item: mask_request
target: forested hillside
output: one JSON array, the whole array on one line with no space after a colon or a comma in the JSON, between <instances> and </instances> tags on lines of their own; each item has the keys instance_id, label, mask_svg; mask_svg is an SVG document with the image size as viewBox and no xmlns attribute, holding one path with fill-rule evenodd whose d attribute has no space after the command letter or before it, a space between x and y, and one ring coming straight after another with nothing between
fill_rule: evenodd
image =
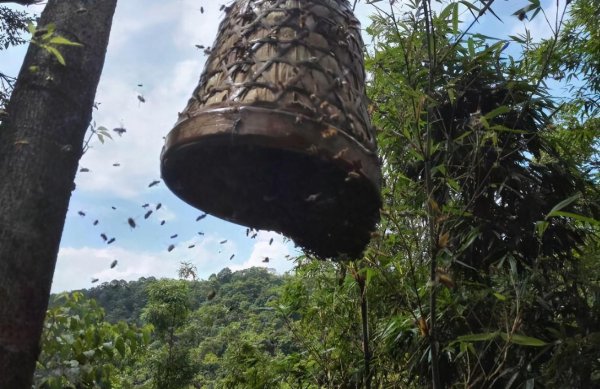
<instances>
[{"instance_id":1,"label":"forested hillside","mask_svg":"<svg viewBox=\"0 0 600 389\"><path fill-rule=\"evenodd\" d=\"M274 297L278 294L278 288L283 283L284 277L275 274L263 268L254 268L233 272L228 268L224 268L219 273L211 275L208 280L189 280L189 291L190 309L194 311L208 304L226 306L229 312L240 310L245 311L252 307L264 307L269 298ZM142 312L148 301L148 286L158 281L153 277L149 277L130 282L115 280L103 283L98 286L80 291L86 298L94 299L105 311L107 321L114 323L121 321L140 324Z\"/></svg>"}]
</instances>

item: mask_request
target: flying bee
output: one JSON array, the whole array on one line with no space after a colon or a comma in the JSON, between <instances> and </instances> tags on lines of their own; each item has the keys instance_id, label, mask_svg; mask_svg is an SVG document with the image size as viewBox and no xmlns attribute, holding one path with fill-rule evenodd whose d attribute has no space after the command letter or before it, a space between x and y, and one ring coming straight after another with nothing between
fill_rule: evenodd
<instances>
[{"instance_id":1,"label":"flying bee","mask_svg":"<svg viewBox=\"0 0 600 389\"><path fill-rule=\"evenodd\" d=\"M108 239L107 235L103 233L100 234L100 235L102 239L106 242Z\"/></svg>"},{"instance_id":2,"label":"flying bee","mask_svg":"<svg viewBox=\"0 0 600 389\"><path fill-rule=\"evenodd\" d=\"M196 48L203 50L205 47L204 45L195 45Z\"/></svg>"},{"instance_id":3,"label":"flying bee","mask_svg":"<svg viewBox=\"0 0 600 389\"><path fill-rule=\"evenodd\" d=\"M268 263L269 261L269 257L265 257L262 261L264 263Z\"/></svg>"},{"instance_id":4,"label":"flying bee","mask_svg":"<svg viewBox=\"0 0 600 389\"><path fill-rule=\"evenodd\" d=\"M269 242L269 245L272 245L274 239L272 237Z\"/></svg>"},{"instance_id":5,"label":"flying bee","mask_svg":"<svg viewBox=\"0 0 600 389\"><path fill-rule=\"evenodd\" d=\"M205 213L201 215L196 218L196 222L200 221L201 220L207 216L207 214Z\"/></svg>"},{"instance_id":6,"label":"flying bee","mask_svg":"<svg viewBox=\"0 0 600 389\"><path fill-rule=\"evenodd\" d=\"M162 220L160 224L161 226L165 224L167 222L164 220Z\"/></svg>"},{"instance_id":7,"label":"flying bee","mask_svg":"<svg viewBox=\"0 0 600 389\"><path fill-rule=\"evenodd\" d=\"M99 221L97 220L96 219L93 223L94 226L98 225Z\"/></svg>"},{"instance_id":8,"label":"flying bee","mask_svg":"<svg viewBox=\"0 0 600 389\"><path fill-rule=\"evenodd\" d=\"M223 244L227 242L227 240L223 240L219 242L219 244Z\"/></svg>"},{"instance_id":9,"label":"flying bee","mask_svg":"<svg viewBox=\"0 0 600 389\"><path fill-rule=\"evenodd\" d=\"M178 234L173 234L175 235L171 235L170 238L170 239L174 239L178 237Z\"/></svg>"},{"instance_id":10,"label":"flying bee","mask_svg":"<svg viewBox=\"0 0 600 389\"><path fill-rule=\"evenodd\" d=\"M121 127L116 127L118 128L114 128L113 131L117 133L120 137L121 136L127 131L125 128Z\"/></svg>"},{"instance_id":11,"label":"flying bee","mask_svg":"<svg viewBox=\"0 0 600 389\"><path fill-rule=\"evenodd\" d=\"M146 203L141 206L144 208L146 208L150 206L148 205L150 204Z\"/></svg>"},{"instance_id":12,"label":"flying bee","mask_svg":"<svg viewBox=\"0 0 600 389\"><path fill-rule=\"evenodd\" d=\"M205 235L203 232L198 232L198 235L202 236Z\"/></svg>"},{"instance_id":13,"label":"flying bee","mask_svg":"<svg viewBox=\"0 0 600 389\"><path fill-rule=\"evenodd\" d=\"M133 218L131 218L131 217L127 219L127 222L132 229L135 228L136 228L136 224Z\"/></svg>"},{"instance_id":14,"label":"flying bee","mask_svg":"<svg viewBox=\"0 0 600 389\"><path fill-rule=\"evenodd\" d=\"M115 267L117 265L118 261L118 260L115 259L111 264L110 267L111 269Z\"/></svg>"},{"instance_id":15,"label":"flying bee","mask_svg":"<svg viewBox=\"0 0 600 389\"><path fill-rule=\"evenodd\" d=\"M200 10L200 12L203 14L204 13L204 9L201 5Z\"/></svg>"},{"instance_id":16,"label":"flying bee","mask_svg":"<svg viewBox=\"0 0 600 389\"><path fill-rule=\"evenodd\" d=\"M141 95L138 95L137 98L140 103L144 103L146 102L145 98Z\"/></svg>"},{"instance_id":17,"label":"flying bee","mask_svg":"<svg viewBox=\"0 0 600 389\"><path fill-rule=\"evenodd\" d=\"M195 247L195 245L192 245L188 246L188 249L191 249Z\"/></svg>"},{"instance_id":18,"label":"flying bee","mask_svg":"<svg viewBox=\"0 0 600 389\"><path fill-rule=\"evenodd\" d=\"M162 206L162 204L160 203L158 203L155 208L155 210L159 210Z\"/></svg>"},{"instance_id":19,"label":"flying bee","mask_svg":"<svg viewBox=\"0 0 600 389\"><path fill-rule=\"evenodd\" d=\"M159 184L160 182L160 180L153 180L148 186L148 187L152 187Z\"/></svg>"},{"instance_id":20,"label":"flying bee","mask_svg":"<svg viewBox=\"0 0 600 389\"><path fill-rule=\"evenodd\" d=\"M78 214L83 217L87 215L82 211L78 211Z\"/></svg>"},{"instance_id":21,"label":"flying bee","mask_svg":"<svg viewBox=\"0 0 600 389\"><path fill-rule=\"evenodd\" d=\"M175 247L176 246L172 244L170 245L169 245L167 250L169 251L167 252L171 252Z\"/></svg>"},{"instance_id":22,"label":"flying bee","mask_svg":"<svg viewBox=\"0 0 600 389\"><path fill-rule=\"evenodd\" d=\"M111 166L118 167L120 166L120 163L115 163Z\"/></svg>"},{"instance_id":23,"label":"flying bee","mask_svg":"<svg viewBox=\"0 0 600 389\"><path fill-rule=\"evenodd\" d=\"M92 278L91 282L94 283L98 282L100 280L97 278Z\"/></svg>"},{"instance_id":24,"label":"flying bee","mask_svg":"<svg viewBox=\"0 0 600 389\"><path fill-rule=\"evenodd\" d=\"M91 171L87 168L82 168L78 171L81 172L88 172Z\"/></svg>"},{"instance_id":25,"label":"flying bee","mask_svg":"<svg viewBox=\"0 0 600 389\"><path fill-rule=\"evenodd\" d=\"M144 216L144 219L148 219L153 212L153 210L149 210L149 212L148 210Z\"/></svg>"},{"instance_id":26,"label":"flying bee","mask_svg":"<svg viewBox=\"0 0 600 389\"><path fill-rule=\"evenodd\" d=\"M114 206L112 206L110 207L114 210L118 209Z\"/></svg>"},{"instance_id":27,"label":"flying bee","mask_svg":"<svg viewBox=\"0 0 600 389\"><path fill-rule=\"evenodd\" d=\"M113 243L116 239L114 237L110 239L107 243L108 244L109 244Z\"/></svg>"},{"instance_id":28,"label":"flying bee","mask_svg":"<svg viewBox=\"0 0 600 389\"><path fill-rule=\"evenodd\" d=\"M235 256L235 254L232 254L229 259L230 260L232 260Z\"/></svg>"}]
</instances>

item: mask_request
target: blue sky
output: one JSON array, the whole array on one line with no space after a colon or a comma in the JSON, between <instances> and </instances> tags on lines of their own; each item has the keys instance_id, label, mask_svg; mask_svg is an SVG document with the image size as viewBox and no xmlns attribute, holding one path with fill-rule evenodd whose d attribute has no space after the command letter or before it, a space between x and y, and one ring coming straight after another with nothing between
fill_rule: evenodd
<instances>
[{"instance_id":1,"label":"blue sky","mask_svg":"<svg viewBox=\"0 0 600 389\"><path fill-rule=\"evenodd\" d=\"M194 221L202 212L187 205L168 191L162 182L151 188L147 187L151 181L160 179L159 157L165 136L172 127L195 87L203 67L205 56L195 45L212 46L222 13L219 9L223 2L191 0L121 0L117 8L105 65L96 98L100 105L94 116L95 124L109 128L122 127L128 130L121 138L113 132L113 139L102 144L97 140L92 141L90 150L81 158L80 167L90 171L78 173L66 221L53 284L53 292L90 287L92 278L99 278L100 283L116 279L135 280L142 276L176 277L180 261L190 262L197 267L200 278L205 278L227 266L234 270L255 266L270 267L281 273L291 269L294 263L285 257L299 254L293 244L273 232L261 231L254 240L246 237L246 228L209 216L199 222ZM524 24L509 15L528 1L496 1L497 14L504 16L504 24L487 15L477 29L489 35L500 36L522 32L526 24L534 36L547 36L550 31L541 17ZM3 72L17 74L25 47L0 52ZM374 8L359 1L357 15L365 27ZM161 208L144 220L146 202L154 209L160 202ZM555 1L541 1L548 7L549 15L555 12ZM102 232L116 241L108 246L101 237ZM134 218L136 229L128 225L128 218ZM119 264L110 270L110 263L117 258ZM469 13L464 13L461 19L470 20ZM141 104L137 95L143 96L146 102ZM166 250L172 243L176 247L171 251Z\"/></svg>"}]
</instances>

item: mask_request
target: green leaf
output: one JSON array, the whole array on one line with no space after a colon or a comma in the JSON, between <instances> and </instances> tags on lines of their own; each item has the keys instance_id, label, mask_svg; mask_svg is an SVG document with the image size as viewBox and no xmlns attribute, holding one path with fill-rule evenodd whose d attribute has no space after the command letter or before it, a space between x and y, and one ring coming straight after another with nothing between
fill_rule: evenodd
<instances>
[{"instance_id":1,"label":"green leaf","mask_svg":"<svg viewBox=\"0 0 600 389\"><path fill-rule=\"evenodd\" d=\"M490 120L498 116L508 112L510 111L510 110L509 106L503 105L485 114L484 117L488 120Z\"/></svg>"},{"instance_id":2,"label":"green leaf","mask_svg":"<svg viewBox=\"0 0 600 389\"><path fill-rule=\"evenodd\" d=\"M500 301L506 301L506 297L503 295L497 292L494 292L493 295Z\"/></svg>"},{"instance_id":3,"label":"green leaf","mask_svg":"<svg viewBox=\"0 0 600 389\"><path fill-rule=\"evenodd\" d=\"M453 10L453 5L454 7L455 3L451 3L446 7L439 13L439 18L444 19L444 20L450 16Z\"/></svg>"},{"instance_id":4,"label":"green leaf","mask_svg":"<svg viewBox=\"0 0 600 389\"><path fill-rule=\"evenodd\" d=\"M581 197L581 193L578 193L560 202L553 207L550 211L546 217L546 221L549 217L555 216L553 214L557 211L561 210L572 203L577 200Z\"/></svg>"},{"instance_id":5,"label":"green leaf","mask_svg":"<svg viewBox=\"0 0 600 389\"><path fill-rule=\"evenodd\" d=\"M526 346L539 347L547 345L547 343L541 340L536 338L523 335L514 334L510 336L502 332L501 337L506 341L515 344Z\"/></svg>"},{"instance_id":6,"label":"green leaf","mask_svg":"<svg viewBox=\"0 0 600 389\"><path fill-rule=\"evenodd\" d=\"M66 64L65 60L61 53L54 47L50 46L43 46L46 50L55 56L58 61L61 65L65 66Z\"/></svg>"},{"instance_id":7,"label":"green leaf","mask_svg":"<svg viewBox=\"0 0 600 389\"><path fill-rule=\"evenodd\" d=\"M84 46L80 43L79 43L71 41L64 37L60 36L56 36L51 38L48 42L50 44L59 45L78 46Z\"/></svg>"},{"instance_id":8,"label":"green leaf","mask_svg":"<svg viewBox=\"0 0 600 389\"><path fill-rule=\"evenodd\" d=\"M562 211L554 211L547 216L550 217L555 217L559 216L571 218L577 221L578 221L592 225L600 225L600 220L599 220L581 215L570 212Z\"/></svg>"},{"instance_id":9,"label":"green leaf","mask_svg":"<svg viewBox=\"0 0 600 389\"><path fill-rule=\"evenodd\" d=\"M545 232L549 225L549 222L547 221L537 221L536 224L536 234L541 238Z\"/></svg>"},{"instance_id":10,"label":"green leaf","mask_svg":"<svg viewBox=\"0 0 600 389\"><path fill-rule=\"evenodd\" d=\"M510 38L514 41L521 44L525 44L526 42L526 40L514 35L509 35L509 39Z\"/></svg>"},{"instance_id":11,"label":"green leaf","mask_svg":"<svg viewBox=\"0 0 600 389\"><path fill-rule=\"evenodd\" d=\"M458 29L459 21L458 16L459 10L458 3L454 3L453 5L453 9L452 22L453 33L456 34L458 33Z\"/></svg>"},{"instance_id":12,"label":"green leaf","mask_svg":"<svg viewBox=\"0 0 600 389\"><path fill-rule=\"evenodd\" d=\"M469 1L463 0L461 0L459 3L467 7L472 13L479 14L481 10Z\"/></svg>"},{"instance_id":13,"label":"green leaf","mask_svg":"<svg viewBox=\"0 0 600 389\"><path fill-rule=\"evenodd\" d=\"M56 25L53 23L51 23L39 30L39 32L46 30L46 31L42 37L41 36L41 40L46 41L53 35L56 29Z\"/></svg>"},{"instance_id":14,"label":"green leaf","mask_svg":"<svg viewBox=\"0 0 600 389\"><path fill-rule=\"evenodd\" d=\"M27 25L27 29L29 33L33 36L34 35L36 30L36 26L31 22L30 21Z\"/></svg>"},{"instance_id":15,"label":"green leaf","mask_svg":"<svg viewBox=\"0 0 600 389\"><path fill-rule=\"evenodd\" d=\"M450 344L454 344L458 342L472 342L487 341L491 340L495 338L499 335L499 332L495 331L496 332L480 333L460 336L454 341Z\"/></svg>"}]
</instances>

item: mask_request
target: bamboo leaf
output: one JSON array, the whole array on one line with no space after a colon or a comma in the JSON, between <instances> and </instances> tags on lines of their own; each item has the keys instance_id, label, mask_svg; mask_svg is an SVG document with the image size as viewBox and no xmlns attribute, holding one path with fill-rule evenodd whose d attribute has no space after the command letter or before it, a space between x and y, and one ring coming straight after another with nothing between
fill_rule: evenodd
<instances>
[{"instance_id":1,"label":"bamboo leaf","mask_svg":"<svg viewBox=\"0 0 600 389\"><path fill-rule=\"evenodd\" d=\"M514 334L510 336L502 332L501 337L506 341L515 344L526 346L537 347L541 347L547 345L547 343L540 339L523 335Z\"/></svg>"},{"instance_id":2,"label":"bamboo leaf","mask_svg":"<svg viewBox=\"0 0 600 389\"><path fill-rule=\"evenodd\" d=\"M546 221L549 217L555 216L555 212L560 211L581 197L581 193L578 193L560 202L553 207L550 211L546 217Z\"/></svg>"},{"instance_id":3,"label":"bamboo leaf","mask_svg":"<svg viewBox=\"0 0 600 389\"><path fill-rule=\"evenodd\" d=\"M491 340L495 338L500 334L496 331L494 332L482 333L472 334L460 336L455 340L450 343L451 345L456 343L469 342L474 342L487 341Z\"/></svg>"},{"instance_id":4,"label":"bamboo leaf","mask_svg":"<svg viewBox=\"0 0 600 389\"><path fill-rule=\"evenodd\" d=\"M488 120L490 120L498 116L508 112L510 111L510 110L509 106L503 105L485 114L484 117Z\"/></svg>"},{"instance_id":5,"label":"bamboo leaf","mask_svg":"<svg viewBox=\"0 0 600 389\"><path fill-rule=\"evenodd\" d=\"M571 218L577 221L583 222L584 223L588 223L591 225L595 225L600 226L600 220L599 220L581 215L570 212L560 211L555 211L548 215L548 217L555 217L559 216Z\"/></svg>"}]
</instances>

